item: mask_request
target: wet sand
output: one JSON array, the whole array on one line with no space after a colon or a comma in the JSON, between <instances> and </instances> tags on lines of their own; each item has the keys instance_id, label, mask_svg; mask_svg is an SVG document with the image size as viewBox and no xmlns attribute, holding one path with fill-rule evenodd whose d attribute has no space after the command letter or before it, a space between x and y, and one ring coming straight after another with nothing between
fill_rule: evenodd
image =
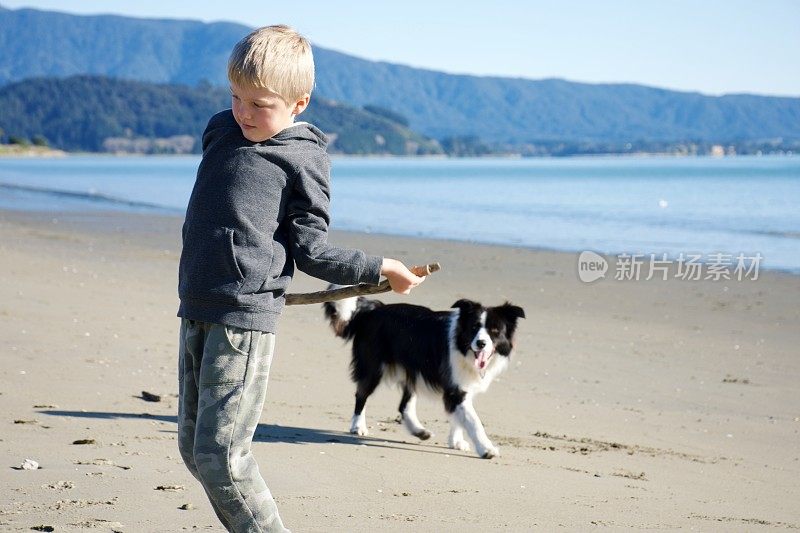
<instances>
[{"instance_id":1,"label":"wet sand","mask_svg":"<svg viewBox=\"0 0 800 533\"><path fill-rule=\"evenodd\" d=\"M601 281L588 285L577 280L575 254L464 243L336 232L331 241L418 264L438 260L443 268L408 297L387 294L380 299L446 308L463 296L494 305L509 299L526 310L509 370L475 403L490 437L501 449L501 457L487 461L446 447L447 424L439 398L421 398L418 413L435 437L420 444L395 422L399 391L382 387L370 400L367 411L370 437L348 435L354 389L348 378L349 348L331 334L318 305L287 308L282 318L267 399L253 449L287 525L294 531L499 531L620 529L761 530L800 529L800 277L761 271L758 281ZM176 446L177 275L180 218L113 213L52 214L0 211L0 413L0 448L5 465L0 471L0 529L14 532L49 525L57 531L221 531L201 489L182 464ZM292 285L293 292L321 289L325 283L300 275ZM27 457L40 463L39 470L16 470ZM142 391L161 395L161 402L144 401Z\"/></svg>"}]
</instances>

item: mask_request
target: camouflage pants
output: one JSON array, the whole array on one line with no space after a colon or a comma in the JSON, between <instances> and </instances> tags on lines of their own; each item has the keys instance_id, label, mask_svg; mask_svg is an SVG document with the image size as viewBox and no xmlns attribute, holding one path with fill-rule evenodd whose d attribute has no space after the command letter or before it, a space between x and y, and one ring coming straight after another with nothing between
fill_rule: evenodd
<instances>
[{"instance_id":1,"label":"camouflage pants","mask_svg":"<svg viewBox=\"0 0 800 533\"><path fill-rule=\"evenodd\" d=\"M286 532L269 489L261 476L251 449L251 442L261 414L266 393L269 370L275 343L275 334L183 319L180 332L179 375L178 440L181 455L190 472L201 482L216 514L229 532Z\"/></svg>"}]
</instances>

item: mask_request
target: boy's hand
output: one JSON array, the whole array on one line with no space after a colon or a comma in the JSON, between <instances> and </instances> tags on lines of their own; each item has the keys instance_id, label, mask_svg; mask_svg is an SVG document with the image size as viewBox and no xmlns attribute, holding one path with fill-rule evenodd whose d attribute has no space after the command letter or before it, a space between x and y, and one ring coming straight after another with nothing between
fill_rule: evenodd
<instances>
[{"instance_id":1,"label":"boy's hand","mask_svg":"<svg viewBox=\"0 0 800 533\"><path fill-rule=\"evenodd\" d=\"M397 260L389 258L384 258L382 263L381 274L387 278L393 291L402 294L409 294L411 289L423 282L426 276L418 276L411 271L401 262Z\"/></svg>"}]
</instances>

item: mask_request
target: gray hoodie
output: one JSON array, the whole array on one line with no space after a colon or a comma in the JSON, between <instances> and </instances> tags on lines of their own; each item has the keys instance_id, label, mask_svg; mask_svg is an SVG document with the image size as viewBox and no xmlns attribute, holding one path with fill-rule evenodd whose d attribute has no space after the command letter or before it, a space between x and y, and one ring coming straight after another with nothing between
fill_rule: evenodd
<instances>
[{"instance_id":1,"label":"gray hoodie","mask_svg":"<svg viewBox=\"0 0 800 533\"><path fill-rule=\"evenodd\" d=\"M307 123L298 123L283 130L264 142L254 143L244 139L230 109L212 116L203 135L203 154L187 210L182 232L183 246L179 267L179 317L274 333L295 266L307 274L337 284L378 283L382 259L359 250L337 248L327 243L330 194L330 162L325 150L327 138L319 129Z\"/></svg>"}]
</instances>

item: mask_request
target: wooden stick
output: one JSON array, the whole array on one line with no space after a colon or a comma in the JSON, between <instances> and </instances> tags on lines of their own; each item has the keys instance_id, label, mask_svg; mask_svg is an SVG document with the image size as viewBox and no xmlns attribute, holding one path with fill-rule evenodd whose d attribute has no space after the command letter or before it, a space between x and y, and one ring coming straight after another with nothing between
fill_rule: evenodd
<instances>
[{"instance_id":1,"label":"wooden stick","mask_svg":"<svg viewBox=\"0 0 800 533\"><path fill-rule=\"evenodd\" d=\"M286 305L314 304L344 299L357 296L378 294L391 291L391 288L388 280L385 279L377 285L362 284L308 293L286 294ZM441 269L438 261L427 265L416 266L409 268L415 275L422 276L426 276Z\"/></svg>"}]
</instances>

